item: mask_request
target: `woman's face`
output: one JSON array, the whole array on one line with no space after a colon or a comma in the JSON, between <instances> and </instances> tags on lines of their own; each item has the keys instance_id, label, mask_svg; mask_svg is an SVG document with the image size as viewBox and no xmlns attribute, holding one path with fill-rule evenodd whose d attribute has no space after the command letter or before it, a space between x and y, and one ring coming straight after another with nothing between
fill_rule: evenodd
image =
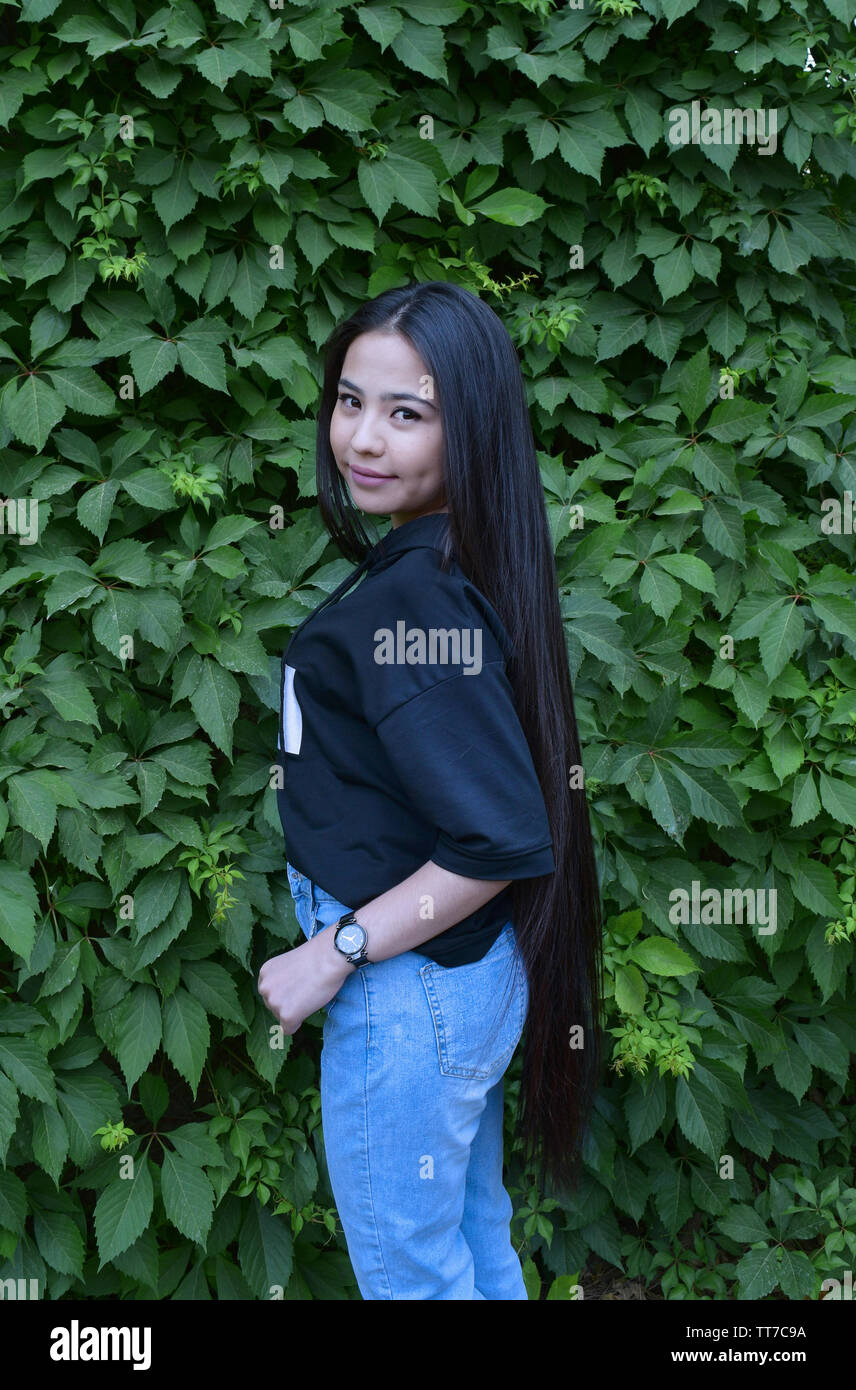
<instances>
[{"instance_id":1,"label":"woman's face","mask_svg":"<svg viewBox=\"0 0 856 1390\"><path fill-rule=\"evenodd\" d=\"M402 334L373 331L358 336L347 349L338 386L338 398L331 417L330 444L337 466L357 507L368 514L390 516L393 527L430 512L447 511L442 468L443 436L439 402L425 362Z\"/></svg>"}]
</instances>

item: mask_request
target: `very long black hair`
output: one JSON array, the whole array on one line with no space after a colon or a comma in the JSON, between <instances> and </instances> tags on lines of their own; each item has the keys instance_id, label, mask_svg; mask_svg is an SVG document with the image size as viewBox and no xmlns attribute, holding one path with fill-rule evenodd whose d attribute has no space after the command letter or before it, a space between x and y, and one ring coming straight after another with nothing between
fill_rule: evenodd
<instances>
[{"instance_id":1,"label":"very long black hair","mask_svg":"<svg viewBox=\"0 0 856 1390\"><path fill-rule=\"evenodd\" d=\"M432 281L391 289L362 305L333 331L325 347L323 391L318 413L317 476L319 507L326 528L344 556L361 562L376 538L367 535L336 465L328 436L345 354L353 339L367 331L400 332L419 353L435 386L443 424L445 492L449 510L449 531L462 571L497 610L514 648L506 669L546 804L557 868L554 874L512 882L512 918L530 986L517 1122L525 1157L559 1188L578 1186L582 1144L598 1083L602 1053L602 930L598 881L585 791L571 771L582 764L552 545L520 363L513 342L497 314L476 295L451 283Z\"/></svg>"}]
</instances>

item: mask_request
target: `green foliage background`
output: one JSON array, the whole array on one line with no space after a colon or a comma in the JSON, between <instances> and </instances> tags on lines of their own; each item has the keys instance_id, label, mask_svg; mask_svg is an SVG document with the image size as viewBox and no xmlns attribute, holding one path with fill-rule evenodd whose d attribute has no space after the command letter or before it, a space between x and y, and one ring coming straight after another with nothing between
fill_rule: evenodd
<instances>
[{"instance_id":1,"label":"green foliage background","mask_svg":"<svg viewBox=\"0 0 856 1390\"><path fill-rule=\"evenodd\" d=\"M7 510L1 552L0 869L0 1277L37 1278L42 1298L359 1298L322 1165L318 1071L321 1014L276 1052L255 980L262 960L298 941L271 778L280 656L291 630L349 568L329 544L313 502L319 347L336 321L368 296L412 279L449 278L477 290L502 314L524 362L555 543L603 887L613 1053L589 1139L584 1189L568 1204L533 1189L508 1135L508 1178L530 1297L566 1298L590 1254L679 1298L818 1297L822 1278L853 1267L854 829L856 822L856 618L853 535L824 532L822 502L855 490L853 0L741 3L634 0L469 4L462 0L302 4L23 0L1 9L0 488L4 499L38 503L38 539L29 545ZM778 110L778 150L667 143L666 112L691 103ZM777 928L672 921L669 893L692 885L776 890ZM520 1051L506 1079L509 1117L519 1079Z\"/></svg>"}]
</instances>

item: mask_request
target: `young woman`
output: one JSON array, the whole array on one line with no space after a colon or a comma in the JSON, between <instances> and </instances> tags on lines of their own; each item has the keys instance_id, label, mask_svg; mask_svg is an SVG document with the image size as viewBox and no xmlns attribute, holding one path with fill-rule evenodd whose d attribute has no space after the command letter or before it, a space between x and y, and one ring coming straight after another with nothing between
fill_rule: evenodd
<instances>
[{"instance_id":1,"label":"young woman","mask_svg":"<svg viewBox=\"0 0 856 1390\"><path fill-rule=\"evenodd\" d=\"M288 1033L326 1006L321 1063L322 1127L329 1178L363 1299L524 1300L527 1295L509 1227L513 1207L503 1184L503 1079L528 1017L518 1122L526 1160L539 1163L539 1180L575 1186L600 1063L601 935L598 888L551 540L518 357L502 322L477 296L451 284L430 281L388 291L358 309L328 341L317 441L318 497L324 525L356 570L296 629L283 659L279 756L284 785L278 794L290 884L305 943L264 963L259 992ZM359 513L392 519L379 542L366 534Z\"/></svg>"}]
</instances>

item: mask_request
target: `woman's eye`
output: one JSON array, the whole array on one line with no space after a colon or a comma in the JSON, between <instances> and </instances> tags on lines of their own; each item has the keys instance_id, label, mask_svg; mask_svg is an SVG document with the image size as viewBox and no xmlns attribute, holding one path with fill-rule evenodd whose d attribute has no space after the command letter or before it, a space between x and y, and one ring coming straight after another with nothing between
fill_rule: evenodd
<instances>
[{"instance_id":1,"label":"woman's eye","mask_svg":"<svg viewBox=\"0 0 856 1390\"><path fill-rule=\"evenodd\" d=\"M421 420L423 417L416 412L406 407L398 407L392 414L397 415L403 411L407 417L416 420ZM359 403L358 397L342 392L338 394L338 401L344 404L351 402Z\"/></svg>"}]
</instances>

